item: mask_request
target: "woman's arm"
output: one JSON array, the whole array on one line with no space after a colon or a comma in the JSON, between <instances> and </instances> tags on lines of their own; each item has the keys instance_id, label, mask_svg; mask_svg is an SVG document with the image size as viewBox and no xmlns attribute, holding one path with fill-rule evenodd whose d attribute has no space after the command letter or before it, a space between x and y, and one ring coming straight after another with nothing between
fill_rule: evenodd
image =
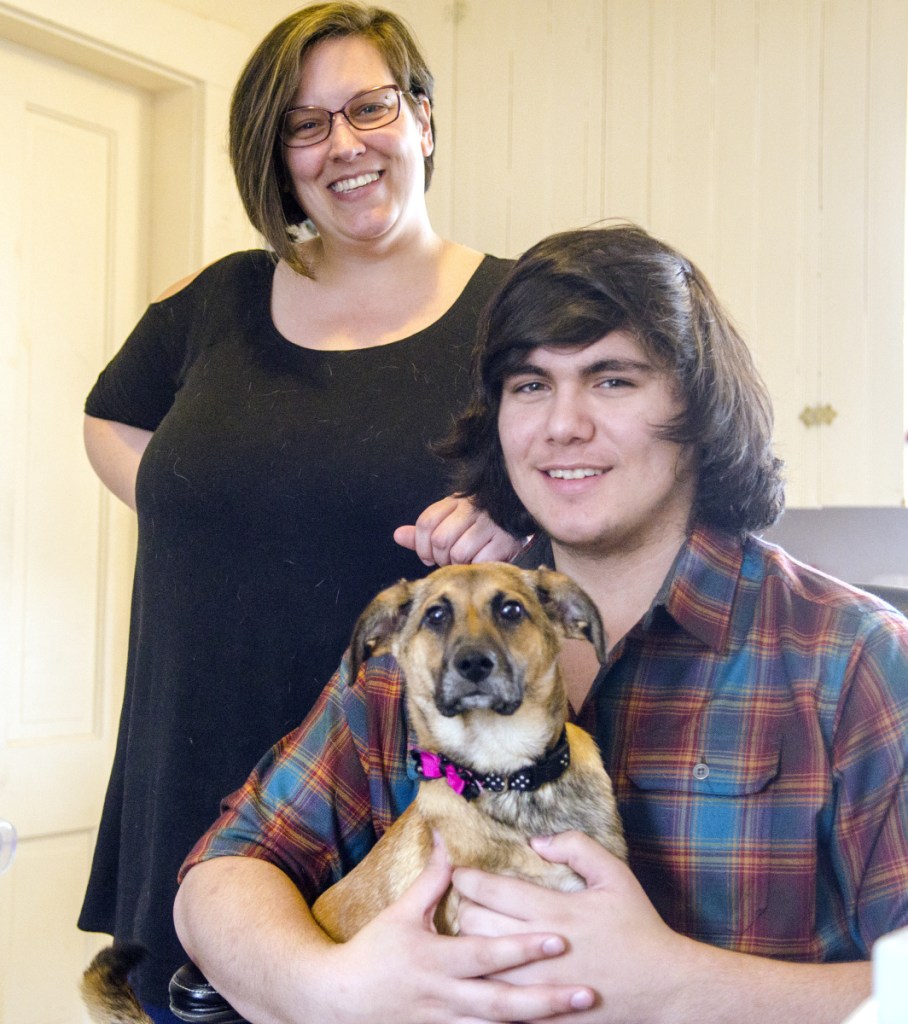
<instances>
[{"instance_id":1,"label":"woman's arm","mask_svg":"<svg viewBox=\"0 0 908 1024\"><path fill-rule=\"evenodd\" d=\"M153 432L122 423L86 415L84 419L84 442L89 461L99 478L109 490L132 509L136 509L135 488L137 471L140 460Z\"/></svg>"}]
</instances>

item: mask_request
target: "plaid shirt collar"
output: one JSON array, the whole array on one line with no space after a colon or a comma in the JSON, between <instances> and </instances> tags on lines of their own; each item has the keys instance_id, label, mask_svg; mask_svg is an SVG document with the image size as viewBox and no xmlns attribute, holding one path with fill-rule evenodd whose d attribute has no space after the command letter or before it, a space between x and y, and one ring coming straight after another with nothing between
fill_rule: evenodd
<instances>
[{"instance_id":1,"label":"plaid shirt collar","mask_svg":"<svg viewBox=\"0 0 908 1024\"><path fill-rule=\"evenodd\" d=\"M743 560L744 546L735 534L701 526L694 528L679 552L648 612L636 629L648 630L658 609L663 609L687 632L720 654L726 649L731 629L732 607ZM554 566L552 548L547 536L538 533L515 559L515 563L525 568L535 568L541 565ZM620 643L608 661L620 655Z\"/></svg>"},{"instance_id":2,"label":"plaid shirt collar","mask_svg":"<svg viewBox=\"0 0 908 1024\"><path fill-rule=\"evenodd\" d=\"M739 539L734 534L699 526L690 533L643 623L648 626L653 609L661 605L682 628L718 653L726 652L731 626L733 602L743 561L744 548Z\"/></svg>"}]
</instances>

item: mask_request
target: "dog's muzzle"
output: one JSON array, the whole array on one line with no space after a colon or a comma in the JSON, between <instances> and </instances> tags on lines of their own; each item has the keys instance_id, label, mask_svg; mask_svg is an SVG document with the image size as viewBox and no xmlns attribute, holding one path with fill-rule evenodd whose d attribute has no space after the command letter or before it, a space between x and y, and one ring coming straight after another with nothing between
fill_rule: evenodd
<instances>
[{"instance_id":1,"label":"dog's muzzle","mask_svg":"<svg viewBox=\"0 0 908 1024\"><path fill-rule=\"evenodd\" d=\"M444 664L434 700L441 715L452 717L470 710L487 709L503 715L511 715L519 708L523 698L522 684L515 678L508 660L494 648L474 645L462 645L453 651Z\"/></svg>"}]
</instances>

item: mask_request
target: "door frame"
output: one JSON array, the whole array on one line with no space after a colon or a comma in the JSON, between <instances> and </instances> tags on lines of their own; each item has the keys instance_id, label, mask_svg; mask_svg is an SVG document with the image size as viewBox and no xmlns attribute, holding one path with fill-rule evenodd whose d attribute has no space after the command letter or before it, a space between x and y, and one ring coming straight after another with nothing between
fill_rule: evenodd
<instances>
[{"instance_id":1,"label":"door frame","mask_svg":"<svg viewBox=\"0 0 908 1024\"><path fill-rule=\"evenodd\" d=\"M0 8L0 38L113 80L138 88L149 94L151 114L150 136L152 143L148 169L149 208L148 298L199 265L203 254L201 217L203 178L203 82L171 70L155 66L138 54L119 52L104 43L42 21L31 14ZM164 233L157 225L166 225L167 238Z\"/></svg>"},{"instance_id":2,"label":"door frame","mask_svg":"<svg viewBox=\"0 0 908 1024\"><path fill-rule=\"evenodd\" d=\"M145 92L150 100L151 117L148 180L150 211L148 265L148 299L217 257L240 248L262 244L243 213L226 154L227 113L232 86L255 41L239 31L205 20L155 0L95 0L91 8L62 0L0 0L0 38Z\"/></svg>"}]
</instances>

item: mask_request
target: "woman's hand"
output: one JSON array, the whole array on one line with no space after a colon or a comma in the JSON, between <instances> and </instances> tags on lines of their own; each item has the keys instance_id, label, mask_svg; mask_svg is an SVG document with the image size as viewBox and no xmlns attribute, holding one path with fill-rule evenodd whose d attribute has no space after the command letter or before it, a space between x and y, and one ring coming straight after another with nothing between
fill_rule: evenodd
<instances>
[{"instance_id":1,"label":"woman's hand","mask_svg":"<svg viewBox=\"0 0 908 1024\"><path fill-rule=\"evenodd\" d=\"M414 551L426 566L495 561L509 561L521 550L522 542L496 525L487 514L477 509L468 498L449 496L425 508L414 524L398 527L394 533L394 540L402 546Z\"/></svg>"}]
</instances>

